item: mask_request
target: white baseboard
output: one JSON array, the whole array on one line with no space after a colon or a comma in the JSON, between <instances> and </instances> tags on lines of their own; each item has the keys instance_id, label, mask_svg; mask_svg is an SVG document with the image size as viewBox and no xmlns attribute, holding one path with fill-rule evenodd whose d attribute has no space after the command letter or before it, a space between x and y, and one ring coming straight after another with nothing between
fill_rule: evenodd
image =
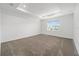
<instances>
[{"instance_id":1,"label":"white baseboard","mask_svg":"<svg viewBox=\"0 0 79 59\"><path fill-rule=\"evenodd\" d=\"M13 38L10 40L10 39L3 41L1 39L1 43L2 43L10 41L16 40L23 38L27 38L33 36L40 34L41 33L36 33L38 34L34 34L26 36L21 36L14 38Z\"/></svg>"}]
</instances>

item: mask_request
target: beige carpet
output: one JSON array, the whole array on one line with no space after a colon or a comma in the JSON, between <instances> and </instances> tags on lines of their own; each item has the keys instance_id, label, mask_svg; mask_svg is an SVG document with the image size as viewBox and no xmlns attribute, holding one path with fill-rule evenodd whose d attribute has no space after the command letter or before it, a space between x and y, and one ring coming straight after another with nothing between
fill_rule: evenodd
<instances>
[{"instance_id":1,"label":"beige carpet","mask_svg":"<svg viewBox=\"0 0 79 59\"><path fill-rule=\"evenodd\" d=\"M69 39L57 37L48 35L38 34L40 35L32 36L34 37L24 38L17 40L6 42L1 44L1 55L4 56L74 56L74 49L72 39Z\"/></svg>"}]
</instances>

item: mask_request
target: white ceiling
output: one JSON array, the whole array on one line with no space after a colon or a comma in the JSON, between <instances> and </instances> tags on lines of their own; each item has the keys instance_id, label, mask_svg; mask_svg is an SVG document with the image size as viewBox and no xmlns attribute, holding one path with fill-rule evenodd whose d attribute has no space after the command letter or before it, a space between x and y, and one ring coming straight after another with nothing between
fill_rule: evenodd
<instances>
[{"instance_id":1,"label":"white ceiling","mask_svg":"<svg viewBox=\"0 0 79 59\"><path fill-rule=\"evenodd\" d=\"M7 3L9 4L0 4L2 8L12 10L18 10L15 8L19 7L25 11L24 13L28 14L26 13L28 13L38 17L45 18L50 18L52 16L61 15L59 14L65 15L63 14L73 13L75 8L75 5L77 4L73 3L17 3L19 4L15 3L13 4Z\"/></svg>"}]
</instances>

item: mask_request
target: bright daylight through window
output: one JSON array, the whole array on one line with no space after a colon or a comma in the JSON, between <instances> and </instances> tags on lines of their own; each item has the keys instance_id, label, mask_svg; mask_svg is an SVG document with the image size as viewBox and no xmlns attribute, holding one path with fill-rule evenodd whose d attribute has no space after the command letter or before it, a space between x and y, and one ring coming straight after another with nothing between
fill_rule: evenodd
<instances>
[{"instance_id":1,"label":"bright daylight through window","mask_svg":"<svg viewBox=\"0 0 79 59\"><path fill-rule=\"evenodd\" d=\"M59 30L60 26L60 21L58 20L50 20L49 22L48 20L47 26L47 30L50 31L55 31Z\"/></svg>"}]
</instances>

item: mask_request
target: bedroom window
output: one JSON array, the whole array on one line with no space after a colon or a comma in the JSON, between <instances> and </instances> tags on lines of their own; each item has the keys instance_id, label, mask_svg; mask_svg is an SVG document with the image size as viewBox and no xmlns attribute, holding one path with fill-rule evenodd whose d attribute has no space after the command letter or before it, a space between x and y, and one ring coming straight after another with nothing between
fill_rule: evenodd
<instances>
[{"instance_id":1,"label":"bedroom window","mask_svg":"<svg viewBox=\"0 0 79 59\"><path fill-rule=\"evenodd\" d=\"M55 31L59 30L60 26L60 21L58 20L50 20L52 21L48 21L47 26L47 30L50 31Z\"/></svg>"}]
</instances>

